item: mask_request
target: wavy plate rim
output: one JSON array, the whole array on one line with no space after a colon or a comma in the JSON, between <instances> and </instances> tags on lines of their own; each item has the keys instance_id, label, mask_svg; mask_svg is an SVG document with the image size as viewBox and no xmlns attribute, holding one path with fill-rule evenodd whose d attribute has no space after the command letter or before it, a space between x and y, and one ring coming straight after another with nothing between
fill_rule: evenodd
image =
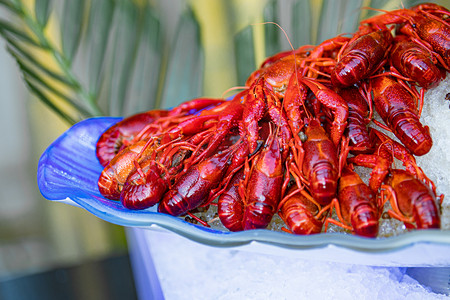
<instances>
[{"instance_id":1,"label":"wavy plate rim","mask_svg":"<svg viewBox=\"0 0 450 300\"><path fill-rule=\"evenodd\" d=\"M56 168L55 164L64 164L61 160L68 154L64 152L68 146L73 146L74 142L81 142L81 149L95 155L95 143L102 131L123 118L117 117L97 117L84 120L72 126L55 140L44 152L39 159L37 175L38 186L43 197L49 200L68 204L82 208L101 219L120 226L140 228L151 228L153 224L197 242L212 246L223 247L230 247L246 245L252 242L257 242L295 250L316 249L332 245L364 253L382 253L400 250L418 243L429 243L450 246L450 230L419 230L408 232L396 236L371 239L343 233L325 233L308 236L300 236L287 233L261 229L239 232L220 231L189 223L179 218L156 212L156 207L140 211L130 211L125 209L117 202L105 199L95 192L96 182L89 182L85 187L81 181L81 186L64 185L67 180L72 180L72 174L66 170ZM80 166L81 170L93 178L92 174L100 175L101 167L96 158L97 166L91 158L87 160L94 165Z\"/></svg>"}]
</instances>

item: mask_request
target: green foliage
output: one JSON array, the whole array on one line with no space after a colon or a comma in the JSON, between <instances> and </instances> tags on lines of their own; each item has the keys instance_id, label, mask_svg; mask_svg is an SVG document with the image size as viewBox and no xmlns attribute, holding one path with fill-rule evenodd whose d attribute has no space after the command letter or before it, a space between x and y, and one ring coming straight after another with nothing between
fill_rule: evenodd
<instances>
[{"instance_id":1,"label":"green foliage","mask_svg":"<svg viewBox=\"0 0 450 300\"><path fill-rule=\"evenodd\" d=\"M177 33L174 42L168 65L168 71L165 78L165 88L163 92L162 107L172 107L191 98L198 97L201 93L203 81L203 63L204 57L200 39L200 29L198 23L192 21L196 19L191 10L187 10L181 17Z\"/></svg>"},{"instance_id":2,"label":"green foliage","mask_svg":"<svg viewBox=\"0 0 450 300\"><path fill-rule=\"evenodd\" d=\"M8 49L15 59L31 92L63 118L72 124L85 118L102 115L124 115L160 107L167 108L201 95L204 77L204 51L201 41L202 29L186 1L181 1L177 4L186 6L181 14L176 16L177 32L174 41L167 41L167 25L175 20L161 19L160 8L147 1L115 0L64 0L58 1L36 0L34 8L30 9L20 0L0 0L0 8L4 8L8 14L7 18L0 19L0 33L7 42ZM400 1L377 0L370 1L356 0L322 0L321 5L314 1L295 0L283 1L269 0L261 13L263 22L275 22L287 30L287 37L273 24L264 25L264 43L255 43L254 20L248 20L248 26L236 33L232 41L235 52L235 57L237 85L242 85L258 64L256 52L269 56L281 51L290 49L287 38L291 40L294 47L310 44L316 44L342 33L351 33L355 31L362 16L372 15L377 12L362 9L363 5L379 8L392 7L401 7ZM234 16L230 16L229 25L233 29ZM405 6L419 1L403 1ZM232 2L226 2L231 12ZM264 49L256 49L262 45Z\"/></svg>"},{"instance_id":3,"label":"green foliage","mask_svg":"<svg viewBox=\"0 0 450 300\"><path fill-rule=\"evenodd\" d=\"M202 86L202 54L199 36L199 27L192 13L188 10L181 18L178 32L179 36L171 49L172 57L168 68L166 65L169 60L165 52L169 47L164 35L157 9L145 1L111 0L94 0L60 1L36 0L34 9L30 9L20 0L0 0L0 6L6 9L8 18L0 19L0 33L7 42L7 49L16 60L25 82L33 94L67 122L73 124L85 118L103 115L124 115L155 108L159 104L175 105L170 99L181 99L200 95ZM164 83L166 79L173 86L177 85L179 89L170 89ZM196 73L195 79L189 72L193 67ZM183 38L187 34L196 38ZM182 62L190 60L191 66Z\"/></svg>"},{"instance_id":4,"label":"green foliage","mask_svg":"<svg viewBox=\"0 0 450 300\"><path fill-rule=\"evenodd\" d=\"M238 82L243 84L251 73L256 68L255 59L255 53L253 39L253 31L251 27L247 27L243 29L243 30L236 34L234 41L235 46L236 64L237 71L238 75Z\"/></svg>"}]
</instances>

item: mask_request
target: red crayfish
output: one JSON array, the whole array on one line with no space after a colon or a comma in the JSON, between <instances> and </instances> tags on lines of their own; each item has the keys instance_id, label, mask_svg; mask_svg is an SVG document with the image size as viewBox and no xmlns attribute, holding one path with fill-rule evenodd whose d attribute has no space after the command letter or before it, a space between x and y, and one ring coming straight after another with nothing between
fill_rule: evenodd
<instances>
[{"instance_id":1,"label":"red crayfish","mask_svg":"<svg viewBox=\"0 0 450 300\"><path fill-rule=\"evenodd\" d=\"M434 145L428 127L420 121L425 91L437 85L449 70L449 13L446 8L432 4L422 4L409 9L399 9L362 21L357 31L349 36L341 35L327 40L316 46L307 45L270 56L247 79L245 88L230 100L203 98L190 100L170 110L154 110L127 117L104 132L98 140L96 152L103 169L98 182L100 193L107 198L120 201L128 209L144 209L156 205L158 212L175 216L189 215L208 227L210 222L199 219L196 212L202 207L215 209L222 224L231 231L236 231L266 228L277 213L292 234L316 234L327 230L332 223L358 236L373 237L378 236L380 217L387 214L404 222L408 228L440 228L440 218L435 185L416 164L414 156L426 155ZM367 185L356 171L360 167L372 169ZM381 132L377 127L393 132L398 141ZM404 164L404 170L396 169L394 157ZM381 121L373 120L376 113L381 117ZM384 208L388 201L392 208Z\"/></svg>"}]
</instances>

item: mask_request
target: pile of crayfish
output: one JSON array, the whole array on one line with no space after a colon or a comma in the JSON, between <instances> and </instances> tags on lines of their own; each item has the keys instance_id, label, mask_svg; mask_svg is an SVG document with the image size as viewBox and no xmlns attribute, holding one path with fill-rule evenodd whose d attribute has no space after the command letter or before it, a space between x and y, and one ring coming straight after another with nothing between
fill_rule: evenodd
<instances>
[{"instance_id":1,"label":"pile of crayfish","mask_svg":"<svg viewBox=\"0 0 450 300\"><path fill-rule=\"evenodd\" d=\"M335 224L354 234L369 237L377 237L382 214L400 220L409 229L440 228L440 206L444 195L437 195L435 185L416 163L415 156L421 156L430 151L433 143L428 128L420 120L425 91L437 85L450 70L450 13L446 8L433 4L421 4L411 8L390 11L362 21L357 32L329 39L316 46L307 45L269 57L247 80L244 89L228 100L223 98L199 98L188 101L170 110L153 110L127 117L105 131L97 141L97 157L104 168L98 181L99 192L106 198L118 200L129 210L144 209L158 204L158 212L195 219L207 227L209 223L197 217L196 212L205 207L216 206L219 220L230 231L266 228L275 214L279 215L291 232L297 234L313 234L325 231L330 224ZM370 177L366 183L355 170L359 168L370 168Z\"/></svg>"}]
</instances>

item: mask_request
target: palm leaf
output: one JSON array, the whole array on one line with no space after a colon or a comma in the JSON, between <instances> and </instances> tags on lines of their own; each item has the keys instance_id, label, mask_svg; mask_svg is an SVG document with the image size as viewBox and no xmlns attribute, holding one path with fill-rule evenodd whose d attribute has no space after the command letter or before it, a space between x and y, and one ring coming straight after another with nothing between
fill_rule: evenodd
<instances>
[{"instance_id":1,"label":"palm leaf","mask_svg":"<svg viewBox=\"0 0 450 300\"><path fill-rule=\"evenodd\" d=\"M271 56L281 51L280 34L280 30L277 26L269 25L264 27L265 39L265 56ZM264 22L273 22L277 24L279 23L278 12L278 8L277 1L273 0L269 1L263 11L264 17Z\"/></svg>"},{"instance_id":2,"label":"palm leaf","mask_svg":"<svg viewBox=\"0 0 450 300\"><path fill-rule=\"evenodd\" d=\"M64 7L63 12L61 20L63 20L61 27L62 49L65 57L69 65L73 62L73 59L78 48L83 26L83 18L85 14L85 0L78 0L76 1L64 1Z\"/></svg>"},{"instance_id":3,"label":"palm leaf","mask_svg":"<svg viewBox=\"0 0 450 300\"><path fill-rule=\"evenodd\" d=\"M173 51L170 56L167 72L165 79L165 85L161 102L159 106L166 108L174 106L192 98L201 96L203 81L203 68L204 60L203 49L200 42L200 34L199 25L191 9L187 9L182 15L177 28L177 32L173 47Z\"/></svg>"},{"instance_id":4,"label":"palm leaf","mask_svg":"<svg viewBox=\"0 0 450 300\"><path fill-rule=\"evenodd\" d=\"M0 33L7 42L8 49L16 60L30 91L70 124L85 118L102 115L122 115L153 108L160 100L162 82L161 69L164 69L162 48L164 47L158 13L154 7L143 1L114 0L78 1L66 0L62 1L36 0L33 7L26 6L22 0L0 0L0 8L6 10L6 18L0 18ZM199 39L192 41L198 50ZM54 26L61 23L60 27Z\"/></svg>"},{"instance_id":5,"label":"palm leaf","mask_svg":"<svg viewBox=\"0 0 450 300\"><path fill-rule=\"evenodd\" d=\"M253 40L253 28L250 26L248 26L243 29L235 36L234 43L235 47L236 63L237 79L240 84L244 84L249 76L255 69L256 66L255 61L255 52Z\"/></svg>"},{"instance_id":6,"label":"palm leaf","mask_svg":"<svg viewBox=\"0 0 450 300\"><path fill-rule=\"evenodd\" d=\"M0 32L7 41L9 50L17 61L20 67L29 88L39 99L43 101L68 122L72 123L83 118L101 114L101 110L83 89L76 75L70 67L72 59L59 49L49 38L45 32L48 22L48 17L50 10L48 1L37 1L34 13L20 1L12 1L2 0L1 4L9 10L11 21L1 20ZM54 92L62 89L69 91L74 97L65 97L61 105L61 96ZM76 51L75 42L70 45L72 56ZM30 79L33 78L34 84Z\"/></svg>"},{"instance_id":7,"label":"palm leaf","mask_svg":"<svg viewBox=\"0 0 450 300\"><path fill-rule=\"evenodd\" d=\"M105 56L104 54L106 50L110 34L109 33L111 27L114 11L114 2L109 0L97 0L92 3L89 16L89 22L85 37L88 59L87 78L89 78L88 85L89 94L98 95L100 86L101 86L102 72L105 62Z\"/></svg>"},{"instance_id":8,"label":"palm leaf","mask_svg":"<svg viewBox=\"0 0 450 300\"><path fill-rule=\"evenodd\" d=\"M14 52L15 53L14 57L17 59L19 64L28 63L32 64L36 68L43 72L47 76L51 77L52 79L57 81L68 86L76 85L76 82L73 82L72 78L65 76L59 72L57 72L49 68L41 61L37 59L35 55L33 55L32 51L33 47L27 47L13 38L6 34L4 36L9 44L9 48L10 52ZM35 47L39 49L39 46ZM45 50L42 47L41 50Z\"/></svg>"},{"instance_id":9,"label":"palm leaf","mask_svg":"<svg viewBox=\"0 0 450 300\"><path fill-rule=\"evenodd\" d=\"M312 15L310 1L298 0L292 4L291 24L292 22L292 39L295 47L314 43L314 40L312 38L312 26L313 28L311 13ZM297 17L301 15L303 17Z\"/></svg>"},{"instance_id":10,"label":"palm leaf","mask_svg":"<svg viewBox=\"0 0 450 300\"><path fill-rule=\"evenodd\" d=\"M131 84L127 92L127 101L123 112L130 113L133 111L141 111L148 110L155 107L158 97L160 85L163 81L163 77L162 66L164 65L162 61L163 55L163 42L161 30L153 30L161 27L160 21L151 9L145 10L144 22L142 28L142 33L140 37L140 45L136 55L136 64L130 79Z\"/></svg>"},{"instance_id":11,"label":"palm leaf","mask_svg":"<svg viewBox=\"0 0 450 300\"><path fill-rule=\"evenodd\" d=\"M38 25L39 24L43 27L45 27L47 23L51 10L50 11L51 5L51 0L35 0L35 14Z\"/></svg>"},{"instance_id":12,"label":"palm leaf","mask_svg":"<svg viewBox=\"0 0 450 300\"><path fill-rule=\"evenodd\" d=\"M88 115L89 111L85 107L80 105L69 96L49 83L44 76L39 75L39 71L34 69L34 67L28 65L20 59L18 58L16 53L11 48L7 48L11 54L16 60L20 68L23 72L26 80L28 83L32 81L34 82L33 86L38 85L43 89L47 90L52 93L64 102L65 102L66 107L73 103L78 112L84 115ZM65 113L65 115L69 116L69 113Z\"/></svg>"},{"instance_id":13,"label":"palm leaf","mask_svg":"<svg viewBox=\"0 0 450 300\"><path fill-rule=\"evenodd\" d=\"M53 101L50 101L48 96L44 94L43 90L41 89L30 80L26 74L24 78L24 79L27 85L31 91L32 92L45 104L52 110L57 114L70 123L73 124L76 122L76 119L71 116L62 109L56 105Z\"/></svg>"},{"instance_id":14,"label":"palm leaf","mask_svg":"<svg viewBox=\"0 0 450 300\"><path fill-rule=\"evenodd\" d=\"M7 36L11 38L17 39L30 45L30 46L41 47L45 48L41 45L34 39L19 29L15 27L16 26L2 21L0 19L0 28L2 35L6 37Z\"/></svg>"},{"instance_id":15,"label":"palm leaf","mask_svg":"<svg viewBox=\"0 0 450 300\"><path fill-rule=\"evenodd\" d=\"M120 1L117 6L114 12L114 17L113 21L111 46L106 53L108 56L108 70L105 79L106 88L105 95L109 104L109 115L122 115L125 101L126 103L126 94L130 79L133 66L135 63L136 54L140 41L139 37L142 31L143 15L139 7L135 6L132 1Z\"/></svg>"}]
</instances>

